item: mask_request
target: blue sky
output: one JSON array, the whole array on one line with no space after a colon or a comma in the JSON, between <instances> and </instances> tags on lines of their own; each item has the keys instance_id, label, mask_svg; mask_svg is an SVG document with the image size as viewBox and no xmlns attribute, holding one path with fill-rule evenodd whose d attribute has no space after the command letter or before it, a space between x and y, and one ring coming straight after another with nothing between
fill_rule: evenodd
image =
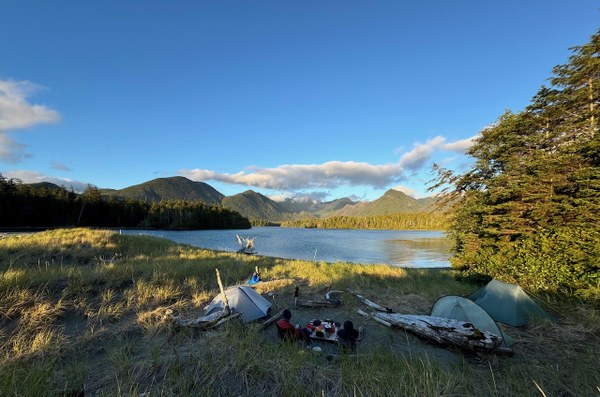
<instances>
[{"instance_id":1,"label":"blue sky","mask_svg":"<svg viewBox=\"0 0 600 397\"><path fill-rule=\"evenodd\" d=\"M481 129L493 123L507 108L519 112L551 74L552 67L568 61L570 47L586 43L600 26L598 1L419 1L60 1L0 0L0 173L29 182L45 180L79 189L87 184L118 189L160 177L180 175L209 183L227 196L251 189L273 197L310 197L329 200L344 196L372 200L395 186L420 197L424 195L434 161L459 171L469 163L463 152Z\"/></svg>"}]
</instances>

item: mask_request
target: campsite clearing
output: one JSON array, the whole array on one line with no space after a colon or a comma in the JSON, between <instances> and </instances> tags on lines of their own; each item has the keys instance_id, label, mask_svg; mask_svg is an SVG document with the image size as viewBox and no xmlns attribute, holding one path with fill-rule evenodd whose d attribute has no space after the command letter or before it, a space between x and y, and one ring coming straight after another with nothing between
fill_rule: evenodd
<instances>
[{"instance_id":1,"label":"campsite clearing","mask_svg":"<svg viewBox=\"0 0 600 397\"><path fill-rule=\"evenodd\" d=\"M538 386L548 395L595 395L598 385L597 358L600 354L600 312L597 304L600 293L587 290L585 300L571 296L537 295L558 319L557 323L542 319L521 327L502 326L515 340L513 357L471 353L439 346L404 331L391 329L357 314L366 306L347 291L337 296L343 304L325 308L293 308L295 286L300 286L300 299L321 300L327 291L351 289L369 300L391 308L394 312L427 315L436 299L446 295L469 296L482 286L451 270L400 269L388 266L297 261L203 250L149 237L120 235L107 231L71 229L49 231L19 238L0 239L0 367L0 395L134 395L161 396L232 395L311 395L345 396L354 394L444 396L458 395L539 396ZM289 306L293 323L305 324L315 318L352 321L366 330L358 348L358 360L338 355L335 343L319 342L321 353L279 341L274 325L264 328L234 320L208 331L174 327L165 313L170 309L183 318L198 318L218 292L214 269L219 267L225 287L245 283L258 265L266 282L256 285L256 290L272 304L271 314ZM120 259L110 262L99 259L116 256Z\"/></svg>"}]
</instances>

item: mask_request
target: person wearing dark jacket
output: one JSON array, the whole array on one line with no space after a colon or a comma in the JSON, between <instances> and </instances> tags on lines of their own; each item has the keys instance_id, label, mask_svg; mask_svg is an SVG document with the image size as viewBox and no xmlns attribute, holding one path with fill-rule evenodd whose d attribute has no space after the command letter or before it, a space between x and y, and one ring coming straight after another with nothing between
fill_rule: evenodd
<instances>
[{"instance_id":1,"label":"person wearing dark jacket","mask_svg":"<svg viewBox=\"0 0 600 397\"><path fill-rule=\"evenodd\" d=\"M338 345L342 350L346 350L355 351L358 338L359 338L359 333L356 329L355 331L352 321L348 320L344 322L342 329L338 330L337 334L338 338Z\"/></svg>"}]
</instances>

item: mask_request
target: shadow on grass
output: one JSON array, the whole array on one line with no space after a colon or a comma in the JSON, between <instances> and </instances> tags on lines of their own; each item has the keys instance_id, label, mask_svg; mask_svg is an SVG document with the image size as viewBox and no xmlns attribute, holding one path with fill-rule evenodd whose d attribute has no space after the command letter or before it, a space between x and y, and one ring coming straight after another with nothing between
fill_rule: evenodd
<instances>
[{"instance_id":1,"label":"shadow on grass","mask_svg":"<svg viewBox=\"0 0 600 397\"><path fill-rule=\"evenodd\" d=\"M531 378L553 395L569 386L575 396L593 393L591 369L598 352L598 312L581 312L580 306L568 308L589 323L582 329L582 321L572 323L572 333L564 334L565 326L537 324L519 334L523 352L540 362L536 367L521 359L469 357L425 343L403 332L388 329L359 316L356 311L362 307L350 293L342 294L343 305L334 309L295 309L293 303L295 286L299 286L302 299L321 299L326 291L353 289L370 299L404 313L427 314L437 298L446 295L469 296L480 285L452 270L402 269L388 266L298 261L203 250L156 238L118 235L109 232L75 229L42 233L15 241L0 239L0 258L11 263L0 271L0 395L68 395L82 389L87 394L122 395L305 395L487 395L536 394ZM274 312L289 306L297 322L304 324L314 318L330 317L341 322L349 318L366 329L358 361L342 356L332 360L302 348L281 345L273 327L263 331L253 326L232 323L213 331L174 330L164 313L170 307L187 316L196 316L218 292L214 268L219 268L225 286L245 283L258 265L264 280L281 280L256 288L273 302ZM48 258L58 252L65 255L62 262L38 265L38 258ZM39 350L18 351L24 342L46 346ZM97 256L121 253L117 261L101 261ZM56 344L43 344L42 336L51 335ZM562 376L556 376L555 365L560 365ZM553 349L552 359L546 359L548 349ZM336 346L327 346L331 353L336 353Z\"/></svg>"}]
</instances>

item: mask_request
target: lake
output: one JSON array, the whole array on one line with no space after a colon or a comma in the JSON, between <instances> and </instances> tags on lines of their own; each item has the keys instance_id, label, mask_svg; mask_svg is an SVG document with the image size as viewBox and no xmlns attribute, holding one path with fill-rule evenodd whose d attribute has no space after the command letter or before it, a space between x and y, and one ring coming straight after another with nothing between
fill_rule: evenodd
<instances>
[{"instance_id":1,"label":"lake","mask_svg":"<svg viewBox=\"0 0 600 397\"><path fill-rule=\"evenodd\" d=\"M208 249L234 252L239 248L236 237L236 233L245 238L256 238L254 244L259 255L296 259L332 262L340 261L366 264L379 263L405 267L430 268L449 267L450 245L442 231L400 230L365 230L286 228L274 227L253 227L252 229L236 230L204 230L182 231L146 230L122 230L127 234L141 234L162 237L180 243Z\"/></svg>"}]
</instances>

